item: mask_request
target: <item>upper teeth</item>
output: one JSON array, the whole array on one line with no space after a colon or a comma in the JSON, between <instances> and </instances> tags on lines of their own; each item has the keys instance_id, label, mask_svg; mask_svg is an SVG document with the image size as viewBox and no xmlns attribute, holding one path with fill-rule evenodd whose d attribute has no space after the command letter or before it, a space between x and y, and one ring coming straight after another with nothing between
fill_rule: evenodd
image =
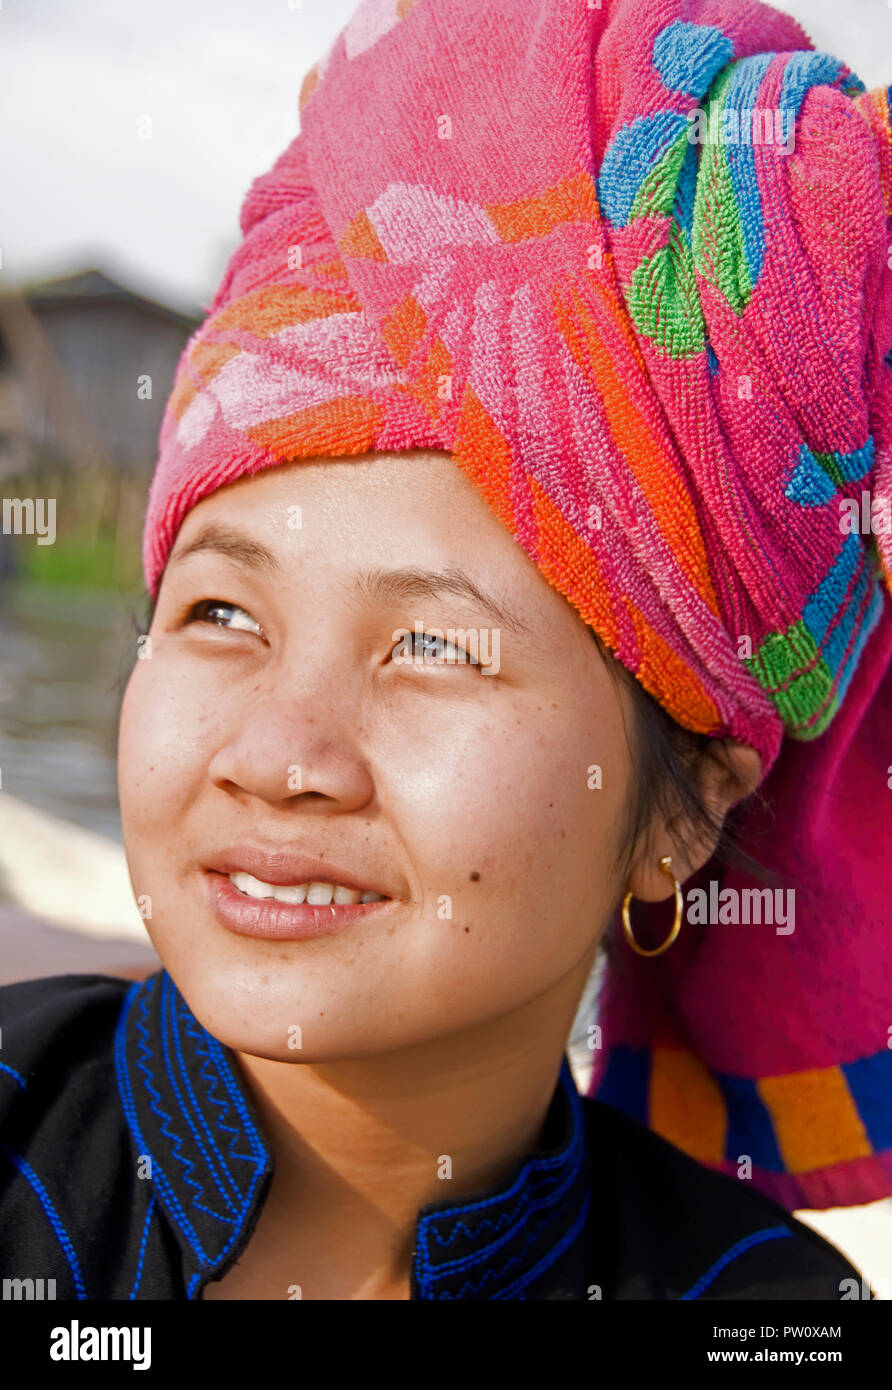
<instances>
[{"instance_id":1,"label":"upper teeth","mask_svg":"<svg viewBox=\"0 0 892 1390\"><path fill-rule=\"evenodd\" d=\"M335 903L351 904L383 900L384 895L373 892L367 892L330 883L314 882L285 886L266 883L243 871L228 874L231 883L241 891L249 896L260 899L273 898L281 902L293 904L306 902L315 905L325 905Z\"/></svg>"}]
</instances>

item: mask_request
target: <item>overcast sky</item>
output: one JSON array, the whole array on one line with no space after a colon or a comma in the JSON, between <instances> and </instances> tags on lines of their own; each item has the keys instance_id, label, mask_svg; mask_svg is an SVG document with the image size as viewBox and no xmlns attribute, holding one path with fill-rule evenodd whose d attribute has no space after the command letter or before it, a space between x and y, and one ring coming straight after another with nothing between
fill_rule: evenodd
<instances>
[{"instance_id":1,"label":"overcast sky","mask_svg":"<svg viewBox=\"0 0 892 1390\"><path fill-rule=\"evenodd\" d=\"M1 276L8 285L96 264L135 288L180 305L209 303L228 257L239 241L238 208L251 180L271 165L298 130L298 91L305 72L322 56L356 7L352 0L79 0L0 0L0 158L4 193L0 230ZM792 0L774 6L797 16L816 45L848 62L869 87L892 82L892 0ZM151 117L151 139L139 139L138 122Z\"/></svg>"}]
</instances>

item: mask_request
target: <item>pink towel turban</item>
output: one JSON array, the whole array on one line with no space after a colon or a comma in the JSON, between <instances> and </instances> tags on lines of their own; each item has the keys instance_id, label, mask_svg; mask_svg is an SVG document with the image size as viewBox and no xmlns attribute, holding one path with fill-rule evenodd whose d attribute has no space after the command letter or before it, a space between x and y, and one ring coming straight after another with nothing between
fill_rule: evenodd
<instances>
[{"instance_id":1,"label":"pink towel turban","mask_svg":"<svg viewBox=\"0 0 892 1390\"><path fill-rule=\"evenodd\" d=\"M794 20L754 0L366 0L303 85L301 131L243 201L242 234L205 321L185 347L163 422L144 535L144 574L154 595L183 516L204 496L237 478L288 460L424 448L447 449L545 575L680 725L754 747L776 807L767 858L764 826L750 825L756 854L798 891L795 933L763 925L686 926L675 950L653 962L630 956L608 978L593 1088L706 1162L734 1173L749 1156L755 1185L792 1207L866 1201L892 1192L892 1011L887 904L892 899L889 718L892 633L885 587L892 586L892 153L889 89L870 91L841 61L815 50ZM748 880L710 864L702 882L739 891Z\"/></svg>"}]
</instances>

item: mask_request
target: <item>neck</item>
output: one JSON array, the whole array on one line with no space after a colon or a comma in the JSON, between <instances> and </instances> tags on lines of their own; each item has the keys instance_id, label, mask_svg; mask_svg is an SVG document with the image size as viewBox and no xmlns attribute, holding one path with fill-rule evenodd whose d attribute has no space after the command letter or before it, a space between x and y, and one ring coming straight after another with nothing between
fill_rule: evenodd
<instances>
[{"instance_id":1,"label":"neck","mask_svg":"<svg viewBox=\"0 0 892 1390\"><path fill-rule=\"evenodd\" d=\"M419 1208L431 1202L460 1202L499 1183L539 1141L588 967L585 963L555 989L517 1010L479 1028L402 1050L323 1063L288 1063L236 1052L235 1058L257 1108L276 1165L264 1213L268 1254L291 1272L307 1297L407 1297Z\"/></svg>"}]
</instances>

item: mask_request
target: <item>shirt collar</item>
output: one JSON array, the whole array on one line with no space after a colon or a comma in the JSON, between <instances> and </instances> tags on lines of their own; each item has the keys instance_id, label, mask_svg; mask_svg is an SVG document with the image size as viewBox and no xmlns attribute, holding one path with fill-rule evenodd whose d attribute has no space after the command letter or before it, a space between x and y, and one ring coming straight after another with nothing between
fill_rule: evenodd
<instances>
[{"instance_id":1,"label":"shirt collar","mask_svg":"<svg viewBox=\"0 0 892 1390\"><path fill-rule=\"evenodd\" d=\"M231 1053L197 1021L168 973L163 969L128 990L116 1035L116 1072L123 1109L140 1161L194 1271L188 1295L209 1277L220 1277L246 1246L271 1181L274 1159ZM539 1147L514 1166L507 1179L489 1191L464 1202L441 1201L423 1206L418 1216L411 1296L417 1299L462 1299L523 1298L525 1289L544 1274L580 1232L588 1210L589 1184L585 1119L581 1100L565 1055Z\"/></svg>"}]
</instances>

